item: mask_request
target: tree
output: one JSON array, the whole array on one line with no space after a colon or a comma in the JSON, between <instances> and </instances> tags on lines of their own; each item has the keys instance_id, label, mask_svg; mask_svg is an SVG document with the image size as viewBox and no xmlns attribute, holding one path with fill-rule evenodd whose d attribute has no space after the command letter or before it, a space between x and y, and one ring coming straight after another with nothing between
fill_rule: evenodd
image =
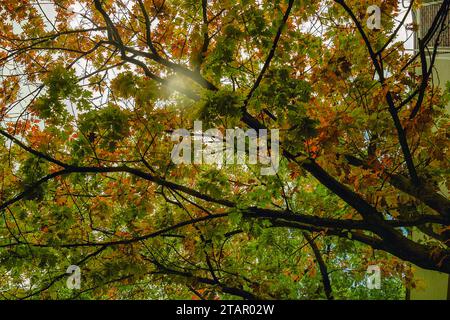
<instances>
[{"instance_id":1,"label":"tree","mask_svg":"<svg viewBox=\"0 0 450 320\"><path fill-rule=\"evenodd\" d=\"M397 37L416 1L403 12L398 1L372 1L382 9L381 30L367 28L367 3L353 0L311 1L65 0L44 4L38 1L22 0L0 3L0 65L2 69L1 114L1 187L0 257L4 298L177 298L181 297L210 298L400 298L406 288L414 286L410 264L450 274L449 226L450 203L440 190L448 183L448 117L444 112L450 93L438 90L432 73L440 35L446 30L450 1L444 0L429 32L419 42L419 52L409 55ZM175 165L170 158L172 148L171 133L180 128L191 128L197 118L223 131L228 128L279 129L282 158L277 175L261 176L257 165ZM363 290L365 269L372 264L380 264L383 274L384 291ZM65 288L67 266L80 266L83 286L78 292ZM420 241L411 237L413 229L427 235Z\"/></svg>"}]
</instances>

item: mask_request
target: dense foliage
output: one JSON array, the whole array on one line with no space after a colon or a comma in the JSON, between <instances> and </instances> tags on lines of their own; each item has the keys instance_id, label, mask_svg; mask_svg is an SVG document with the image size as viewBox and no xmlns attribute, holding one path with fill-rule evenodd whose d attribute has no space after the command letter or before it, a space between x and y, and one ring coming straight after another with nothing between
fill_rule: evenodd
<instances>
[{"instance_id":1,"label":"dense foliage","mask_svg":"<svg viewBox=\"0 0 450 320\"><path fill-rule=\"evenodd\" d=\"M264 299L405 299L406 291L419 285L412 275L415 267L450 273L449 227L450 205L443 192L448 186L448 117L444 110L450 99L450 90L442 91L432 73L438 34L445 29L450 2L444 1L430 33L420 40L418 54L410 54L396 36L401 28L416 29L400 19L421 4L414 0L408 9L396 0L277 0L273 1L227 0L60 0L43 3L31 0L6 0L0 2L0 135L0 294L2 298L63 299L259 298ZM181 127L192 131L194 121L201 118L207 128L279 129L282 155L278 174L261 176L258 164L240 165L174 164L169 156L175 143L170 134ZM382 289L369 291L366 284L368 265L378 265L382 272ZM78 265L81 270L81 289L66 288L68 265ZM366 24L370 4L382 9L381 30L369 29Z\"/></svg>"}]
</instances>

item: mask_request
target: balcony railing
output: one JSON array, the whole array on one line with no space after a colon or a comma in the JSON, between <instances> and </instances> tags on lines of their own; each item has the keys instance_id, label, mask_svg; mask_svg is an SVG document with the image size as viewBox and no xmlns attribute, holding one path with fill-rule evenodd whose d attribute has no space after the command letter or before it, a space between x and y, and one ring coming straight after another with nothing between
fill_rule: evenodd
<instances>
[{"instance_id":1,"label":"balcony railing","mask_svg":"<svg viewBox=\"0 0 450 320\"><path fill-rule=\"evenodd\" d=\"M419 25L418 32L417 36L420 38L424 37L430 28L436 16L443 1L431 1L423 4L417 12L417 21ZM439 38L439 45L438 50L441 51L450 52L450 14L448 14L446 19L446 23L447 27L441 34ZM436 39L440 33L437 31L428 44L428 47L433 47Z\"/></svg>"}]
</instances>

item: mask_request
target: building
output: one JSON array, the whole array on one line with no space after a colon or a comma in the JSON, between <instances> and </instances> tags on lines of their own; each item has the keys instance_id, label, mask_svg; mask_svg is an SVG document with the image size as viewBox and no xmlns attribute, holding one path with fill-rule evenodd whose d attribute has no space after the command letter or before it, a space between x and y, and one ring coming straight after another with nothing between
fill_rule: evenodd
<instances>
[{"instance_id":1,"label":"building","mask_svg":"<svg viewBox=\"0 0 450 320\"><path fill-rule=\"evenodd\" d=\"M411 290L410 297L411 300L450 300L450 275L415 267L415 277L421 284L418 288ZM450 21L449 14L447 17L446 23L448 27L441 35L439 39L440 45L437 50L438 53L436 57L434 74L433 72L434 83L444 88L447 82L450 82ZM420 9L413 12L413 22L418 25L418 30L416 34L414 48L417 53L418 49L418 39L423 37L431 27L433 21L436 16L443 1L424 1ZM418 231L413 232L413 238L418 239L425 236ZM443 187L442 192L448 196L450 192ZM432 39L432 44L437 36L436 34ZM450 104L446 109L450 113Z\"/></svg>"}]
</instances>

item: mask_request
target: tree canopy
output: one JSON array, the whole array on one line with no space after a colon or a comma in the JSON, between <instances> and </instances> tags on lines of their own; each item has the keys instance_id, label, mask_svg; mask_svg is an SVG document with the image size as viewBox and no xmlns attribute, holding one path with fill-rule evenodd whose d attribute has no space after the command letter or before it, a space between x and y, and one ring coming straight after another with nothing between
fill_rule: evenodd
<instances>
[{"instance_id":1,"label":"tree canopy","mask_svg":"<svg viewBox=\"0 0 450 320\"><path fill-rule=\"evenodd\" d=\"M56 1L8 0L0 2L0 183L0 294L3 299L29 298L34 299L182 299L319 299L404 298L406 290L419 286L412 273L418 267L450 274L450 203L444 192L449 186L449 120L445 110L450 100L450 88L439 90L439 79L432 73L441 34L448 28L449 0L443 1L429 31L419 39L417 52L408 51L399 34L405 29L416 31L418 25L406 23L408 15L422 3L414 0L405 8L398 0L255 0L60 0ZM171 133L180 128L192 130L194 121L202 119L210 128L280 129L280 161L277 175L260 175L260 164L173 164ZM382 290L366 289L366 269L377 264L382 271ZM75 291L66 287L66 270L71 264L81 267L81 288ZM381 28L372 29L367 24L371 4L381 8Z\"/></svg>"}]
</instances>

